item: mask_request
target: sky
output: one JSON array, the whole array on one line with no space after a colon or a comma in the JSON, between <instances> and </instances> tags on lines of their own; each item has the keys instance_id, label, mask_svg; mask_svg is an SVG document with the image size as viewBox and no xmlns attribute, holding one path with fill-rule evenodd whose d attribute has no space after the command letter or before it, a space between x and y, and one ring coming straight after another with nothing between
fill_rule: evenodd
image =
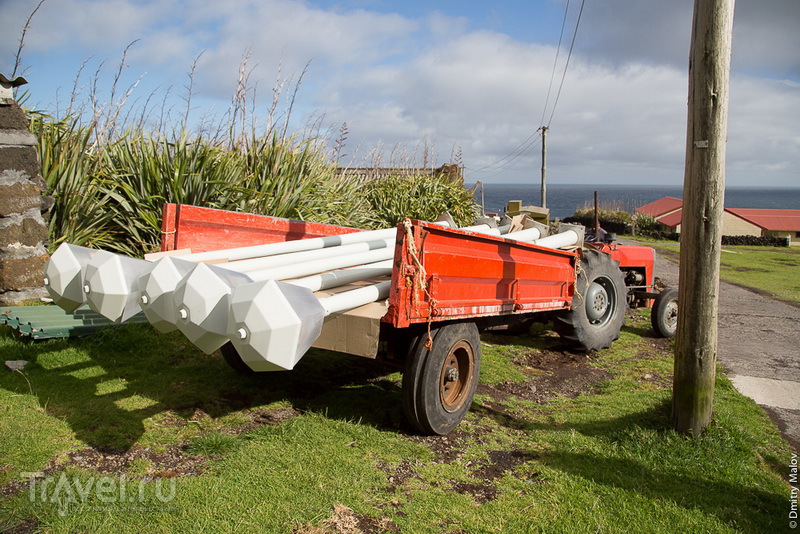
<instances>
[{"instance_id":1,"label":"sky","mask_svg":"<svg viewBox=\"0 0 800 534\"><path fill-rule=\"evenodd\" d=\"M683 182L688 88L688 62L693 6L692 0L471 0L226 0L45 0L30 22L21 52L20 72L28 79L26 106L56 113L89 101L94 87L96 100L109 109L127 95L124 109L131 116L146 116L152 129L186 121L197 131L214 126L230 107L241 72L247 74L247 115L263 128L278 87L276 122L285 119L291 103L290 133L328 136L332 142L346 130L346 141L339 155L342 165L438 165L453 161L464 164L467 183L539 183L541 162L540 126L547 126L547 175L549 184L679 185ZM727 185L800 188L800 0L737 0L735 8L727 149ZM0 72L11 75L25 22L39 0L0 0L0 17L5 35L0 44ZM111 84L122 68L113 98Z\"/></svg>"}]
</instances>

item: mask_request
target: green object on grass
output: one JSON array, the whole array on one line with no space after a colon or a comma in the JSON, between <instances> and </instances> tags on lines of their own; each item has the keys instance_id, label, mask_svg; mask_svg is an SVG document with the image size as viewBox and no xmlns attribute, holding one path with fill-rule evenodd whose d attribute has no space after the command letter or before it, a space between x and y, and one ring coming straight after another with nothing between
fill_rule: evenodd
<instances>
[{"instance_id":1,"label":"green object on grass","mask_svg":"<svg viewBox=\"0 0 800 534\"><path fill-rule=\"evenodd\" d=\"M0 325L4 324L16 331L22 337L29 337L36 340L58 338L77 337L89 335L101 329L119 326L121 324L112 322L85 306L79 308L72 313L67 312L56 305L47 306L21 306L0 308ZM147 322L142 312L127 320L126 324Z\"/></svg>"}]
</instances>

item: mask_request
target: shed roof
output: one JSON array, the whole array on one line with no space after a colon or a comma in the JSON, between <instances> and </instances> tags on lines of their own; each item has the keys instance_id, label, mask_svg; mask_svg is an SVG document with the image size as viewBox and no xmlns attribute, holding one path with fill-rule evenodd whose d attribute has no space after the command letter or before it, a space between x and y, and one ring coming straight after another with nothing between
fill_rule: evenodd
<instances>
[{"instance_id":1,"label":"shed roof","mask_svg":"<svg viewBox=\"0 0 800 534\"><path fill-rule=\"evenodd\" d=\"M656 219L659 223L671 228L674 228L681 224L682 216L682 209L678 209L678 210L663 216Z\"/></svg>"},{"instance_id":2,"label":"shed roof","mask_svg":"<svg viewBox=\"0 0 800 534\"><path fill-rule=\"evenodd\" d=\"M671 212L682 207L682 199L667 196L644 205L636 209L636 211L657 218L660 216Z\"/></svg>"},{"instance_id":3,"label":"shed roof","mask_svg":"<svg viewBox=\"0 0 800 534\"><path fill-rule=\"evenodd\" d=\"M800 231L800 210L782 209L763 209L741 208L726 208L726 211L759 227L765 230L772 231Z\"/></svg>"}]
</instances>

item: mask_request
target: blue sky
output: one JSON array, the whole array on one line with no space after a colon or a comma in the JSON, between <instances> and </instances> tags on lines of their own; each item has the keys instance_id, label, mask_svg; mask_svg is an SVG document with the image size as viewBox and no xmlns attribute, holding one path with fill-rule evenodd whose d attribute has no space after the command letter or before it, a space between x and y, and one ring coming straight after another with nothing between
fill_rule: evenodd
<instances>
[{"instance_id":1,"label":"blue sky","mask_svg":"<svg viewBox=\"0 0 800 534\"><path fill-rule=\"evenodd\" d=\"M468 182L506 183L538 180L540 161L537 127L548 123L548 179L550 183L682 184L685 146L688 55L693 1L689 0L610 0L586 2L566 77L554 112L553 107L581 0L413 1L365 0L226 0L46 0L32 21L22 52L22 70L29 81L27 105L63 113L75 92L74 106L87 108L95 81L99 106L110 102L110 87L126 47L130 45L115 98L127 96L125 108L134 118L146 104L152 128L164 117L176 124L185 113L188 73L197 59L189 122L197 129L214 124L229 109L243 57L247 57L249 111L263 128L276 83L284 85L278 109L283 110L303 70L308 67L298 88L289 129L301 135L310 130L334 137L345 122L349 131L343 164L421 165L424 160L441 165L460 153ZM800 186L800 3L796 0L737 0L736 5L731 83L727 180L729 185ZM10 75L21 29L38 0L0 0L0 15L6 35L0 46L0 72ZM564 13L567 26L551 86L553 70Z\"/></svg>"}]
</instances>

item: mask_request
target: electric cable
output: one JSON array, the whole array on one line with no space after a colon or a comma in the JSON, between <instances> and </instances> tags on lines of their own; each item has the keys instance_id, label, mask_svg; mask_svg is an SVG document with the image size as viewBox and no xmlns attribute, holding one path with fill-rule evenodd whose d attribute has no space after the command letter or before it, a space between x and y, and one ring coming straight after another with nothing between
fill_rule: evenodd
<instances>
[{"instance_id":1,"label":"electric cable","mask_svg":"<svg viewBox=\"0 0 800 534\"><path fill-rule=\"evenodd\" d=\"M585 3L585 0L582 0L580 9L573 34L571 43L561 80L559 87L547 125L549 129L552 122L555 110L559 100L568 68L579 28Z\"/></svg>"}]
</instances>

